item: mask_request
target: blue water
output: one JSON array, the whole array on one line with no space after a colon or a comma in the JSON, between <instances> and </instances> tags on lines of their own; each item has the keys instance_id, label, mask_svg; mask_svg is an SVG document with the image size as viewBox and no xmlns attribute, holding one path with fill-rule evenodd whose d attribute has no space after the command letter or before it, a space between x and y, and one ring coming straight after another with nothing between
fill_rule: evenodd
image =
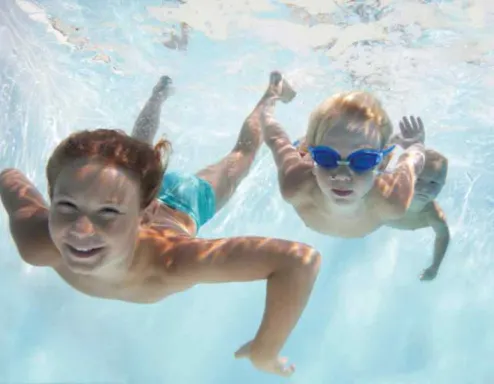
<instances>
[{"instance_id":1,"label":"blue water","mask_svg":"<svg viewBox=\"0 0 494 384\"><path fill-rule=\"evenodd\" d=\"M230 151L242 123L261 95L271 69L281 69L300 92L292 104L279 106L277 116L293 138L303 134L311 108L334 91L360 87L377 93L396 123L404 114L421 115L427 127L426 143L450 157L448 182L439 199L448 217L452 232L451 246L436 282L421 283L417 276L432 258L433 235L431 231L403 232L383 229L363 239L345 240L324 237L308 230L279 196L272 156L263 148L250 174L227 207L201 231L201 236L268 235L310 243L321 251L325 259L309 305L283 352L297 365L297 372L289 381L257 372L245 361L234 361L233 352L256 333L264 304L264 283L201 286L153 305L139 305L89 298L69 288L52 270L30 267L21 261L10 237L5 212L1 209L0 274L0 383L148 383L199 384L247 383L484 384L494 383L494 287L493 194L494 134L493 13L488 1L386 1L386 8L367 24L341 1L326 6L337 27L317 25L310 30L281 3L262 0L239 2L193 1L179 8L170 1L81 1L41 0L35 3L0 1L0 168L15 166L24 171L45 192L44 165L55 144L72 131L103 126L129 130L158 77L164 73L172 76L179 92L164 105L161 130L175 145L171 169L195 171ZM165 50L151 28L167 29L184 19L194 28L187 53ZM64 45L46 23L47 14L83 28ZM309 45L321 42L334 36L339 41L329 53L312 51ZM91 62L91 58L100 51L111 56L111 64ZM97 48L76 49L85 36ZM307 0L313 13L324 12L324 6ZM162 3L175 11L155 11ZM373 40L368 44L352 44L363 40ZM388 31L380 35L368 31Z\"/></svg>"}]
</instances>

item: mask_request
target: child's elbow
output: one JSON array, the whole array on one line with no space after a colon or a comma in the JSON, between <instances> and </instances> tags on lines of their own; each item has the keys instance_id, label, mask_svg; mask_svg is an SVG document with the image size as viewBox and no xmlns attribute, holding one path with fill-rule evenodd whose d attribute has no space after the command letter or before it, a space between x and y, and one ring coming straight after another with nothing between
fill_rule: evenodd
<instances>
[{"instance_id":1,"label":"child's elbow","mask_svg":"<svg viewBox=\"0 0 494 384\"><path fill-rule=\"evenodd\" d=\"M322 258L320 253L315 249L308 245L300 243L298 246L293 248L292 257L292 267L299 270L303 270L307 271L311 275L316 276L319 271Z\"/></svg>"}]
</instances>

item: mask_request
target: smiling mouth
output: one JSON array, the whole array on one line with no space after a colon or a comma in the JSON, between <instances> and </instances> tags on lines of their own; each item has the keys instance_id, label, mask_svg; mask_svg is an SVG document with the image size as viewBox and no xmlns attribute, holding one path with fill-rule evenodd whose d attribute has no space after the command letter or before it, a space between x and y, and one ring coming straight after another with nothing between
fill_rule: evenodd
<instances>
[{"instance_id":1,"label":"smiling mouth","mask_svg":"<svg viewBox=\"0 0 494 384\"><path fill-rule=\"evenodd\" d=\"M346 190L336 189L332 189L332 192L336 195L340 197L345 197L350 195L354 192L351 190Z\"/></svg>"},{"instance_id":2,"label":"smiling mouth","mask_svg":"<svg viewBox=\"0 0 494 384\"><path fill-rule=\"evenodd\" d=\"M104 247L75 247L68 244L67 243L68 250L69 248L70 253L78 258L89 258L94 256L98 254Z\"/></svg>"}]
</instances>

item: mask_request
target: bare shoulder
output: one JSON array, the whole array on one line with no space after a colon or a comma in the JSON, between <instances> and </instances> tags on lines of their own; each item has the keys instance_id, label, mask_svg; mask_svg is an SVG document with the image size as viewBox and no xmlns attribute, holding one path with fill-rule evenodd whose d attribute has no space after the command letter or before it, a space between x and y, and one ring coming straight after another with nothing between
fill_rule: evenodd
<instances>
[{"instance_id":1,"label":"bare shoulder","mask_svg":"<svg viewBox=\"0 0 494 384\"><path fill-rule=\"evenodd\" d=\"M38 266L48 266L55 267L61 260L60 255L53 243L50 236L48 223L49 211L48 206L39 192L26 176L16 169L6 169L0 175L0 187L2 202L9 216L10 230L14 241L23 260L30 264Z\"/></svg>"},{"instance_id":2,"label":"bare shoulder","mask_svg":"<svg viewBox=\"0 0 494 384\"><path fill-rule=\"evenodd\" d=\"M431 201L424 209L424 211L429 217L434 218L441 220L445 220L446 216L443 210L437 202L438 201Z\"/></svg>"},{"instance_id":3,"label":"bare shoulder","mask_svg":"<svg viewBox=\"0 0 494 384\"><path fill-rule=\"evenodd\" d=\"M436 230L449 233L448 223L446 219L446 216L443 210L437 202L438 201L433 201L428 204L424 210L428 222L430 226L431 226Z\"/></svg>"}]
</instances>

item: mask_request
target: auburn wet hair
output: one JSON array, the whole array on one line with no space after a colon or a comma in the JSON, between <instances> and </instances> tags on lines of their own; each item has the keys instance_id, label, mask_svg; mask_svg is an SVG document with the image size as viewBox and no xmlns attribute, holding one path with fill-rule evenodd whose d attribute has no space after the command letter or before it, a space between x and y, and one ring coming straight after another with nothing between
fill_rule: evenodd
<instances>
[{"instance_id":1,"label":"auburn wet hair","mask_svg":"<svg viewBox=\"0 0 494 384\"><path fill-rule=\"evenodd\" d=\"M70 135L57 146L49 159L46 169L49 197L52 198L54 185L63 167L68 163L80 159L93 159L110 165L117 166L134 173L140 181L140 209L146 208L156 197L161 187L162 180L167 167L171 148L170 142L164 139L160 140L154 147L146 143L129 136L123 131L112 129L83 130Z\"/></svg>"}]
</instances>

